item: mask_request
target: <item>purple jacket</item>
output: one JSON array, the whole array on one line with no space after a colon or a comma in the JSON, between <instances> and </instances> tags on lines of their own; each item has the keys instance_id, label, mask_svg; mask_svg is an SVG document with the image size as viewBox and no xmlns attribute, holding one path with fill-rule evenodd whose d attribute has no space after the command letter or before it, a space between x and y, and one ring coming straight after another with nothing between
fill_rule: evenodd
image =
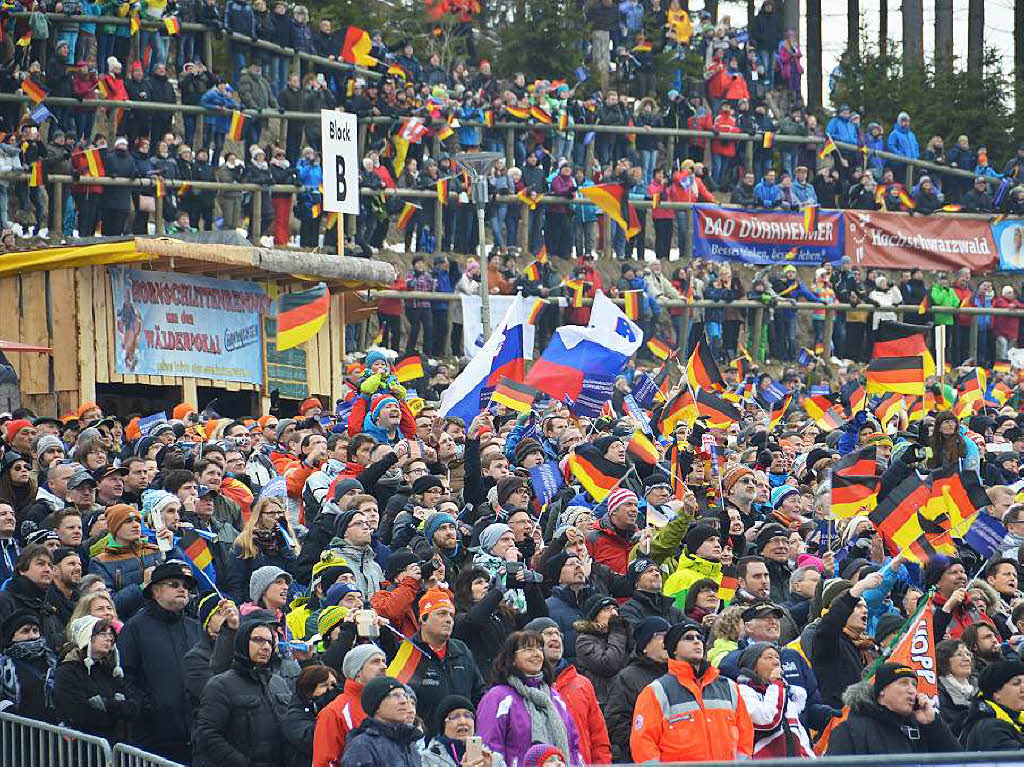
<instances>
[{"instance_id":1,"label":"purple jacket","mask_svg":"<svg viewBox=\"0 0 1024 767\"><path fill-rule=\"evenodd\" d=\"M533 745L531 721L525 703L520 695L508 685L496 685L491 687L481 700L476 709L477 732L489 749L502 755L508 767L522 767L527 750ZM570 767L584 763L580 753L578 732L566 705L557 692L552 688L551 696L567 730L570 749L568 760ZM528 686L538 686L537 682L525 680Z\"/></svg>"}]
</instances>

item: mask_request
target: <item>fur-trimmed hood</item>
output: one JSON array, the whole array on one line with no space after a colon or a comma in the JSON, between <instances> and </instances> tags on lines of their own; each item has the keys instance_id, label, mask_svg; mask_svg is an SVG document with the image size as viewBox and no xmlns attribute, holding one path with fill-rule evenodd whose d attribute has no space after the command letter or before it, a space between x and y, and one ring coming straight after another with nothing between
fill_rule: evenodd
<instances>
[{"instance_id":1,"label":"fur-trimmed hood","mask_svg":"<svg viewBox=\"0 0 1024 767\"><path fill-rule=\"evenodd\" d=\"M573 622L573 627L577 634L588 634L605 636L609 634L609 628L600 626L597 622L585 619L580 619Z\"/></svg>"},{"instance_id":2,"label":"fur-trimmed hood","mask_svg":"<svg viewBox=\"0 0 1024 767\"><path fill-rule=\"evenodd\" d=\"M842 700L844 704L850 707L851 712L862 713L866 713L873 708L877 708L877 703L874 698L873 691L873 683L870 679L850 686L844 692L842 696Z\"/></svg>"}]
</instances>

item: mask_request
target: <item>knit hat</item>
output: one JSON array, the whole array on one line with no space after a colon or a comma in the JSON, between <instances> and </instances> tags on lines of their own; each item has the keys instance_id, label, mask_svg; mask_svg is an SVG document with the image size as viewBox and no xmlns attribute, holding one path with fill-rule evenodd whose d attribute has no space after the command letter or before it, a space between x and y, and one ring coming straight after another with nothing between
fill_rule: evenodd
<instances>
[{"instance_id":1,"label":"knit hat","mask_svg":"<svg viewBox=\"0 0 1024 767\"><path fill-rule=\"evenodd\" d=\"M7 649L12 643L13 636L21 627L28 625L33 625L42 630L42 625L39 617L35 612L25 609L14 611L2 621L2 636L0 636L0 647Z\"/></svg>"},{"instance_id":2,"label":"knit hat","mask_svg":"<svg viewBox=\"0 0 1024 767\"><path fill-rule=\"evenodd\" d=\"M529 621L523 628L524 631L531 631L536 633L540 633L549 628L559 628L558 624L551 618L547 616L542 616Z\"/></svg>"},{"instance_id":3,"label":"knit hat","mask_svg":"<svg viewBox=\"0 0 1024 767\"><path fill-rule=\"evenodd\" d=\"M722 531L718 526L707 522L693 522L686 531L686 536L683 540L686 545L686 551L691 554L695 554L700 547L710 538L718 538L720 543L722 538Z\"/></svg>"},{"instance_id":4,"label":"knit hat","mask_svg":"<svg viewBox=\"0 0 1024 767\"><path fill-rule=\"evenodd\" d=\"M107 508L106 519L108 533L113 540L120 527L127 523L131 514L138 511L135 507L127 504L116 504Z\"/></svg>"},{"instance_id":5,"label":"knit hat","mask_svg":"<svg viewBox=\"0 0 1024 767\"><path fill-rule=\"evenodd\" d=\"M612 436L605 436L595 439L592 443L602 457L603 457L611 445L615 442L622 442L620 438Z\"/></svg>"},{"instance_id":6,"label":"knit hat","mask_svg":"<svg viewBox=\"0 0 1024 767\"><path fill-rule=\"evenodd\" d=\"M733 486L741 479L745 476L753 476L753 471L745 466L739 466L731 469L725 473L722 479L723 493L728 496Z\"/></svg>"},{"instance_id":7,"label":"knit hat","mask_svg":"<svg viewBox=\"0 0 1024 767\"><path fill-rule=\"evenodd\" d=\"M1002 660L988 664L979 675L978 684L979 691L984 697L989 698L1012 679L1017 676L1024 675L1024 662Z\"/></svg>"},{"instance_id":8,"label":"knit hat","mask_svg":"<svg viewBox=\"0 0 1024 767\"><path fill-rule=\"evenodd\" d=\"M558 524L559 527L566 526L576 526L582 516L593 516L593 511L588 507L580 505L570 505L559 515Z\"/></svg>"},{"instance_id":9,"label":"knit hat","mask_svg":"<svg viewBox=\"0 0 1024 767\"><path fill-rule=\"evenodd\" d=\"M512 493L525 486L525 480L521 477L511 475L499 479L496 485L498 505L503 508L506 507L508 500Z\"/></svg>"},{"instance_id":10,"label":"knit hat","mask_svg":"<svg viewBox=\"0 0 1024 767\"><path fill-rule=\"evenodd\" d=\"M489 553L499 540L506 532L510 532L511 528L507 525L503 523L494 523L489 525L480 533L479 540L480 547L483 552Z\"/></svg>"},{"instance_id":11,"label":"knit hat","mask_svg":"<svg viewBox=\"0 0 1024 767\"><path fill-rule=\"evenodd\" d=\"M317 397L308 397L299 405L299 414L304 416L310 410L316 408L323 408L323 403Z\"/></svg>"},{"instance_id":12,"label":"knit hat","mask_svg":"<svg viewBox=\"0 0 1024 767\"><path fill-rule=\"evenodd\" d=\"M216 611L222 596L217 591L208 591L201 595L197 603L197 617L201 627L205 631L210 620Z\"/></svg>"},{"instance_id":13,"label":"knit hat","mask_svg":"<svg viewBox=\"0 0 1024 767\"><path fill-rule=\"evenodd\" d=\"M323 602L325 606L334 606L339 605L341 601L347 594L354 593L359 594L362 599L363 594L359 588L352 584L337 582L330 587L324 596Z\"/></svg>"},{"instance_id":14,"label":"knit hat","mask_svg":"<svg viewBox=\"0 0 1024 767\"><path fill-rule=\"evenodd\" d=\"M329 588L344 571L353 572L344 557L337 554L335 550L328 549L321 553L320 559L313 564L310 590L314 589L323 582L324 578L332 578L331 583L325 584Z\"/></svg>"},{"instance_id":15,"label":"knit hat","mask_svg":"<svg viewBox=\"0 0 1024 767\"><path fill-rule=\"evenodd\" d=\"M695 630L704 635L704 630L699 624L687 618L679 623L672 625L666 633L664 640L664 646L670 658L674 656L674 652L678 643L687 631Z\"/></svg>"},{"instance_id":16,"label":"knit hat","mask_svg":"<svg viewBox=\"0 0 1024 767\"><path fill-rule=\"evenodd\" d=\"M384 407L390 404L400 404L397 398L390 394L377 393L371 397L370 408L370 418L375 424L378 419Z\"/></svg>"},{"instance_id":17,"label":"knit hat","mask_svg":"<svg viewBox=\"0 0 1024 767\"><path fill-rule=\"evenodd\" d=\"M456 695L447 695L439 703L434 713L435 717L435 731L439 733L444 733L444 724L449 714L453 711L462 709L474 712L475 708L470 700L464 696Z\"/></svg>"},{"instance_id":18,"label":"knit hat","mask_svg":"<svg viewBox=\"0 0 1024 767\"><path fill-rule=\"evenodd\" d=\"M374 717L384 698L393 691L397 689L405 689L405 685L397 679L386 676L380 676L367 683L363 688L360 699L361 706L367 717Z\"/></svg>"},{"instance_id":19,"label":"knit hat","mask_svg":"<svg viewBox=\"0 0 1024 767\"><path fill-rule=\"evenodd\" d=\"M419 612L421 621L426 619L429 614L437 609L446 608L454 610L453 599L451 592L446 589L436 588L429 588L419 600Z\"/></svg>"},{"instance_id":20,"label":"knit hat","mask_svg":"<svg viewBox=\"0 0 1024 767\"><path fill-rule=\"evenodd\" d=\"M385 577L390 582L394 582L400 573L412 564L419 562L419 558L408 548L403 548L395 551L388 557L385 570Z\"/></svg>"},{"instance_id":21,"label":"knit hat","mask_svg":"<svg viewBox=\"0 0 1024 767\"><path fill-rule=\"evenodd\" d=\"M546 760L552 757L557 757L566 763L566 758L560 749L553 745L544 743L539 743L531 746L527 751L523 760L523 767L542 767Z\"/></svg>"},{"instance_id":22,"label":"knit hat","mask_svg":"<svg viewBox=\"0 0 1024 767\"><path fill-rule=\"evenodd\" d=\"M813 555L804 553L799 555L797 559L797 568L800 568L808 566L814 567L819 573L824 571L824 564L822 559Z\"/></svg>"},{"instance_id":23,"label":"knit hat","mask_svg":"<svg viewBox=\"0 0 1024 767\"><path fill-rule=\"evenodd\" d=\"M545 580L556 584L559 579L561 571L565 564L573 556L564 550L550 557L545 561L543 569Z\"/></svg>"},{"instance_id":24,"label":"knit hat","mask_svg":"<svg viewBox=\"0 0 1024 767\"><path fill-rule=\"evenodd\" d=\"M526 457L532 453L540 453L543 457L544 451L542 446L537 440L530 438L526 438L519 442L514 451L514 465L521 466Z\"/></svg>"},{"instance_id":25,"label":"knit hat","mask_svg":"<svg viewBox=\"0 0 1024 767\"><path fill-rule=\"evenodd\" d=\"M638 505L639 501L635 493L628 489L620 486L611 491L606 498L606 503L609 513L613 513L622 504L631 502Z\"/></svg>"},{"instance_id":26,"label":"knit hat","mask_svg":"<svg viewBox=\"0 0 1024 767\"><path fill-rule=\"evenodd\" d=\"M655 635L659 633L667 633L671 627L670 623L660 616L652 615L644 619L634 626L633 637L636 649L638 654L642 654Z\"/></svg>"},{"instance_id":27,"label":"knit hat","mask_svg":"<svg viewBox=\"0 0 1024 767\"><path fill-rule=\"evenodd\" d=\"M357 479L351 478L340 478L335 486L334 495L334 501L336 502L347 493L353 490L360 492L364 489L361 483Z\"/></svg>"},{"instance_id":28,"label":"knit hat","mask_svg":"<svg viewBox=\"0 0 1024 767\"><path fill-rule=\"evenodd\" d=\"M278 420L275 430L275 440L279 441L287 427L296 423L294 419L288 418Z\"/></svg>"},{"instance_id":29,"label":"knit hat","mask_svg":"<svg viewBox=\"0 0 1024 767\"><path fill-rule=\"evenodd\" d=\"M770 498L773 509L776 509L780 508L784 500L790 495L799 492L797 488L787 483L779 486L772 490Z\"/></svg>"},{"instance_id":30,"label":"knit hat","mask_svg":"<svg viewBox=\"0 0 1024 767\"><path fill-rule=\"evenodd\" d=\"M609 596L596 593L587 598L583 606L583 614L586 619L591 621L595 620L600 611L606 607L618 605L616 600Z\"/></svg>"},{"instance_id":31,"label":"knit hat","mask_svg":"<svg viewBox=\"0 0 1024 767\"><path fill-rule=\"evenodd\" d=\"M110 621L86 614L70 623L69 632L71 640L80 651L85 651L86 655L83 661L89 675L95 662L92 656L91 640L93 636L111 627ZM121 668L119 655L116 644L112 642L111 653L114 668L113 677L123 677L123 672Z\"/></svg>"},{"instance_id":32,"label":"knit hat","mask_svg":"<svg viewBox=\"0 0 1024 767\"><path fill-rule=\"evenodd\" d=\"M141 495L143 516L153 524L154 515L160 514L170 505L176 503L180 505L180 502L176 495L170 493L164 490L156 489L145 489ZM109 527L109 511L108 513L108 529Z\"/></svg>"},{"instance_id":33,"label":"knit hat","mask_svg":"<svg viewBox=\"0 0 1024 767\"><path fill-rule=\"evenodd\" d=\"M924 587L927 589L938 584L946 570L950 568L961 561L957 559L951 559L945 556L940 555L938 556L930 557L925 567L923 575Z\"/></svg>"},{"instance_id":34,"label":"knit hat","mask_svg":"<svg viewBox=\"0 0 1024 767\"><path fill-rule=\"evenodd\" d=\"M280 578L286 579L287 583L291 585L293 577L280 567L270 565L266 565L255 570L250 576L249 593L251 602L257 604L271 584Z\"/></svg>"},{"instance_id":35,"label":"knit hat","mask_svg":"<svg viewBox=\"0 0 1024 767\"><path fill-rule=\"evenodd\" d=\"M755 542L756 550L759 554L772 539L780 536L785 537L789 537L789 532L783 525L776 523L770 523L763 526L758 533Z\"/></svg>"},{"instance_id":36,"label":"knit hat","mask_svg":"<svg viewBox=\"0 0 1024 767\"><path fill-rule=\"evenodd\" d=\"M777 649L776 645L769 642L753 642L745 647L740 653L738 661L738 668L741 674L751 678L755 677L755 668L757 662L765 651L769 649Z\"/></svg>"},{"instance_id":37,"label":"knit hat","mask_svg":"<svg viewBox=\"0 0 1024 767\"><path fill-rule=\"evenodd\" d=\"M642 556L637 558L632 562L628 566L626 575L632 586L635 590L638 579L649 569L653 567L658 570L659 566L655 560Z\"/></svg>"},{"instance_id":38,"label":"knit hat","mask_svg":"<svg viewBox=\"0 0 1024 767\"><path fill-rule=\"evenodd\" d=\"M880 640L900 630L905 620L901 615L893 614L883 614L878 620L875 627L874 636L876 640Z\"/></svg>"},{"instance_id":39,"label":"knit hat","mask_svg":"<svg viewBox=\"0 0 1024 767\"><path fill-rule=\"evenodd\" d=\"M903 664L891 662L887 662L876 668L873 686L873 695L876 699L885 687L894 682L900 679L905 678L917 679L917 676L913 669ZM1016 673L1024 673L1024 664L1018 663L1018 665L1022 670Z\"/></svg>"},{"instance_id":40,"label":"knit hat","mask_svg":"<svg viewBox=\"0 0 1024 767\"><path fill-rule=\"evenodd\" d=\"M413 483L411 488L413 494L421 494L435 488L443 490L444 486L440 478L434 475L428 474L417 478Z\"/></svg>"},{"instance_id":41,"label":"knit hat","mask_svg":"<svg viewBox=\"0 0 1024 767\"><path fill-rule=\"evenodd\" d=\"M825 584L822 590L821 605L823 610L828 609L833 601L838 596L844 591L850 589L853 585L851 581L839 578L830 580Z\"/></svg>"},{"instance_id":42,"label":"knit hat","mask_svg":"<svg viewBox=\"0 0 1024 767\"><path fill-rule=\"evenodd\" d=\"M348 613L348 609L339 605L335 604L323 608L317 616L316 620L317 632L324 639L344 620Z\"/></svg>"},{"instance_id":43,"label":"knit hat","mask_svg":"<svg viewBox=\"0 0 1024 767\"><path fill-rule=\"evenodd\" d=\"M351 525L355 517L359 512L354 509L338 514L335 520L335 536L339 538L344 538L347 530Z\"/></svg>"},{"instance_id":44,"label":"knit hat","mask_svg":"<svg viewBox=\"0 0 1024 767\"><path fill-rule=\"evenodd\" d=\"M11 444L14 438L21 429L33 427L31 421L27 419L16 419L16 420L7 421L5 434L7 443Z\"/></svg>"},{"instance_id":45,"label":"knit hat","mask_svg":"<svg viewBox=\"0 0 1024 767\"><path fill-rule=\"evenodd\" d=\"M378 655L386 658L385 653L375 644L371 643L354 645L346 654L342 662L342 669L344 676L348 679L355 679L359 674L364 666L369 660Z\"/></svg>"},{"instance_id":46,"label":"knit hat","mask_svg":"<svg viewBox=\"0 0 1024 767\"><path fill-rule=\"evenodd\" d=\"M390 362L384 353L377 349L371 349L367 354L364 361L365 367L368 371L376 361L382 361L386 363L388 367L388 371L390 371L391 366Z\"/></svg>"},{"instance_id":47,"label":"knit hat","mask_svg":"<svg viewBox=\"0 0 1024 767\"><path fill-rule=\"evenodd\" d=\"M43 434L37 437L35 444L35 453L40 456L48 450L56 448L64 449L64 444L59 438L51 434Z\"/></svg>"},{"instance_id":48,"label":"knit hat","mask_svg":"<svg viewBox=\"0 0 1024 767\"><path fill-rule=\"evenodd\" d=\"M427 542L433 545L434 536L441 526L445 524L456 524L456 520L451 514L444 512L440 512L429 517L423 525L423 534Z\"/></svg>"}]
</instances>

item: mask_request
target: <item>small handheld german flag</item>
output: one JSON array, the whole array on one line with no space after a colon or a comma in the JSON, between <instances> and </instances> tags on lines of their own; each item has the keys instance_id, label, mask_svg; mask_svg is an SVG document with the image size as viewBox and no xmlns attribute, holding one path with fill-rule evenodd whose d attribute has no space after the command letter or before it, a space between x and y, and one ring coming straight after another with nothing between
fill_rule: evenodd
<instances>
[{"instance_id":1,"label":"small handheld german flag","mask_svg":"<svg viewBox=\"0 0 1024 767\"><path fill-rule=\"evenodd\" d=\"M535 261L529 264L524 271L526 278L532 282L537 282L541 279L540 269L538 263Z\"/></svg>"},{"instance_id":2,"label":"small handheld german flag","mask_svg":"<svg viewBox=\"0 0 1024 767\"><path fill-rule=\"evenodd\" d=\"M16 45L20 47L27 47L31 44L32 38L32 32L30 28L17 40Z\"/></svg>"},{"instance_id":3,"label":"small handheld german flag","mask_svg":"<svg viewBox=\"0 0 1024 767\"><path fill-rule=\"evenodd\" d=\"M910 210L916 210L916 201L914 201L904 189L898 189L898 196L903 206Z\"/></svg>"},{"instance_id":4,"label":"small handheld german flag","mask_svg":"<svg viewBox=\"0 0 1024 767\"><path fill-rule=\"evenodd\" d=\"M775 137L775 133L771 131L763 133L762 146L763 150L769 150L773 148L774 144Z\"/></svg>"},{"instance_id":5,"label":"small handheld german flag","mask_svg":"<svg viewBox=\"0 0 1024 767\"><path fill-rule=\"evenodd\" d=\"M569 126L569 115L567 111L563 110L559 116L558 123L558 127L560 131L566 131Z\"/></svg>"},{"instance_id":6,"label":"small handheld german flag","mask_svg":"<svg viewBox=\"0 0 1024 767\"><path fill-rule=\"evenodd\" d=\"M89 175L95 177L101 177L106 175L105 167L101 155L100 150L96 148L92 148L84 151L85 158L89 169Z\"/></svg>"},{"instance_id":7,"label":"small handheld german flag","mask_svg":"<svg viewBox=\"0 0 1024 767\"><path fill-rule=\"evenodd\" d=\"M41 161L36 161L32 163L31 168L29 182L29 187L38 187L42 185L43 181L43 167Z\"/></svg>"},{"instance_id":8,"label":"small handheld german flag","mask_svg":"<svg viewBox=\"0 0 1024 767\"><path fill-rule=\"evenodd\" d=\"M448 179L439 179L436 183L436 191L438 203L443 206L448 204Z\"/></svg>"},{"instance_id":9,"label":"small handheld german flag","mask_svg":"<svg viewBox=\"0 0 1024 767\"><path fill-rule=\"evenodd\" d=\"M165 27L169 36L177 36L180 32L180 23L178 18L171 16L163 19Z\"/></svg>"},{"instance_id":10,"label":"small handheld german flag","mask_svg":"<svg viewBox=\"0 0 1024 767\"><path fill-rule=\"evenodd\" d=\"M810 236L816 233L817 229L818 213L818 205L807 205L803 211L803 218L805 235Z\"/></svg>"},{"instance_id":11,"label":"small handheld german flag","mask_svg":"<svg viewBox=\"0 0 1024 767\"><path fill-rule=\"evenodd\" d=\"M822 149L818 153L818 159L825 159L828 155L834 151L837 151L837 147L830 135L826 135L825 143Z\"/></svg>"},{"instance_id":12,"label":"small handheld german flag","mask_svg":"<svg viewBox=\"0 0 1024 767\"><path fill-rule=\"evenodd\" d=\"M666 342L657 338L652 338L647 343L648 350L656 357L662 360L667 360L671 352L671 346Z\"/></svg>"},{"instance_id":13,"label":"small handheld german flag","mask_svg":"<svg viewBox=\"0 0 1024 767\"><path fill-rule=\"evenodd\" d=\"M502 379L493 392L491 398L491 403L497 403L521 413L530 412L539 391L522 383L511 380L506 377Z\"/></svg>"},{"instance_id":14,"label":"small handheld german flag","mask_svg":"<svg viewBox=\"0 0 1024 767\"><path fill-rule=\"evenodd\" d=\"M493 110L487 110L484 114L484 122L487 127L493 128L495 123L495 119Z\"/></svg>"},{"instance_id":15,"label":"small handheld german flag","mask_svg":"<svg viewBox=\"0 0 1024 767\"><path fill-rule=\"evenodd\" d=\"M531 109L530 115L539 122L548 125L552 123L552 117L544 108L538 105L534 105Z\"/></svg>"},{"instance_id":16,"label":"small handheld german flag","mask_svg":"<svg viewBox=\"0 0 1024 767\"><path fill-rule=\"evenodd\" d=\"M632 320L637 320L640 316L640 289L624 291L625 315Z\"/></svg>"},{"instance_id":17,"label":"small handheld german flag","mask_svg":"<svg viewBox=\"0 0 1024 767\"><path fill-rule=\"evenodd\" d=\"M419 354L413 353L405 356L396 362L393 368L393 374L400 383L404 383L423 378L425 374L422 359Z\"/></svg>"},{"instance_id":18,"label":"small handheld german flag","mask_svg":"<svg viewBox=\"0 0 1024 767\"><path fill-rule=\"evenodd\" d=\"M926 315L931 308L931 295L929 290L925 294L920 303L918 307L917 313L920 315Z\"/></svg>"},{"instance_id":19,"label":"small handheld german flag","mask_svg":"<svg viewBox=\"0 0 1024 767\"><path fill-rule=\"evenodd\" d=\"M397 227L402 230L406 229L412 218L415 213L420 207L415 204L410 202L406 202L400 215L397 222Z\"/></svg>"},{"instance_id":20,"label":"small handheld german flag","mask_svg":"<svg viewBox=\"0 0 1024 767\"><path fill-rule=\"evenodd\" d=\"M655 445L642 429L636 429L627 446L627 450L630 455L643 462L652 466L660 460L660 456Z\"/></svg>"},{"instance_id":21,"label":"small handheld german flag","mask_svg":"<svg viewBox=\"0 0 1024 767\"><path fill-rule=\"evenodd\" d=\"M246 114L233 109L228 137L235 141L242 141L244 134L244 130L247 119Z\"/></svg>"},{"instance_id":22,"label":"small handheld german flag","mask_svg":"<svg viewBox=\"0 0 1024 767\"><path fill-rule=\"evenodd\" d=\"M35 104L39 104L49 95L47 89L41 85L30 79L27 78L21 82L21 91Z\"/></svg>"}]
</instances>

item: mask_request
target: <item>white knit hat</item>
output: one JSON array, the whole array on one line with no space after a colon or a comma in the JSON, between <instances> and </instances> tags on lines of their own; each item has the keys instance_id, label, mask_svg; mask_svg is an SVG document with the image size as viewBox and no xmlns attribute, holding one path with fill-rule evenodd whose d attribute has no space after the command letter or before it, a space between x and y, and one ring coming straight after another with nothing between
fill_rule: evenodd
<instances>
[{"instance_id":1,"label":"white knit hat","mask_svg":"<svg viewBox=\"0 0 1024 767\"><path fill-rule=\"evenodd\" d=\"M97 624L103 623L105 628L110 626L109 622L92 615L85 615L72 622L70 626L70 635L72 643L81 651L85 650L85 657L83 660L89 674L95 663L92 654L91 640L96 632ZM114 668L113 677L123 677L123 672L120 665L119 653L115 643L111 652Z\"/></svg>"}]
</instances>

